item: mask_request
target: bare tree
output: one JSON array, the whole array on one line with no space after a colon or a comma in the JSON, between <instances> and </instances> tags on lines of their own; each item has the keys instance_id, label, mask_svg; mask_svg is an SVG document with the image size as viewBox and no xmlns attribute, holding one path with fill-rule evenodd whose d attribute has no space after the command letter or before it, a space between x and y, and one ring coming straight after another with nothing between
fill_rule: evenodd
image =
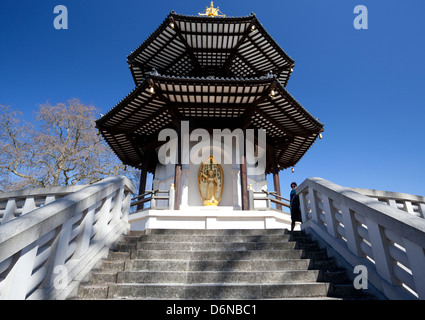
<instances>
[{"instance_id":1,"label":"bare tree","mask_svg":"<svg viewBox=\"0 0 425 320\"><path fill-rule=\"evenodd\" d=\"M109 175L116 174L125 174L129 176L137 176L137 170L125 167L101 138L95 127L95 117L99 112L94 106L82 104L78 99L72 99L67 102L54 105L48 103L40 106L35 114L35 121L31 123L23 121L20 113L7 106L0 105L0 190L5 191L33 187L44 187L63 186L93 183Z\"/></svg>"}]
</instances>

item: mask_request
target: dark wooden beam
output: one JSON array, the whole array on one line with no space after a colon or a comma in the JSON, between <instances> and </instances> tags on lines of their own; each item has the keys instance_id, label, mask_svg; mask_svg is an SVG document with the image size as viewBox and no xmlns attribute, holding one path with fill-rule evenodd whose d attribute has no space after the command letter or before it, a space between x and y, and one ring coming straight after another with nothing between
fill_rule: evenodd
<instances>
[{"instance_id":1,"label":"dark wooden beam","mask_svg":"<svg viewBox=\"0 0 425 320\"><path fill-rule=\"evenodd\" d=\"M290 132L275 120L273 119L265 113L258 109L255 112L272 124L287 135L287 136L292 137L294 136L294 133Z\"/></svg>"},{"instance_id":2,"label":"dark wooden beam","mask_svg":"<svg viewBox=\"0 0 425 320\"><path fill-rule=\"evenodd\" d=\"M241 39L240 39L233 49L232 52L223 66L225 71L228 72L230 67L238 52L239 47L244 43L248 36L250 32L252 32L251 28L254 24L257 19L254 17L249 25L242 35Z\"/></svg>"},{"instance_id":3,"label":"dark wooden beam","mask_svg":"<svg viewBox=\"0 0 425 320\"><path fill-rule=\"evenodd\" d=\"M247 170L246 151L246 144L244 147L244 151L241 155L241 162L240 166L241 178L241 192L242 210L249 210L248 188Z\"/></svg>"},{"instance_id":4,"label":"dark wooden beam","mask_svg":"<svg viewBox=\"0 0 425 320\"><path fill-rule=\"evenodd\" d=\"M200 70L201 68L199 62L194 54L193 49L188 43L184 37L183 38L182 32L175 22L174 32L175 31L182 44L184 45L187 51L189 58L192 62L193 66L196 70Z\"/></svg>"},{"instance_id":5,"label":"dark wooden beam","mask_svg":"<svg viewBox=\"0 0 425 320\"><path fill-rule=\"evenodd\" d=\"M175 193L174 206L174 210L180 210L181 196L182 176L181 152L181 131L179 131L178 134L178 146L177 151L178 157L177 162L178 162L175 167L175 174L174 179Z\"/></svg>"},{"instance_id":6,"label":"dark wooden beam","mask_svg":"<svg viewBox=\"0 0 425 320\"><path fill-rule=\"evenodd\" d=\"M279 172L277 155L275 152L273 156L274 157L273 162L273 174L274 190L278 196L281 196L280 180L279 176ZM276 204L276 209L278 210L282 210L282 205L278 204Z\"/></svg>"},{"instance_id":7,"label":"dark wooden beam","mask_svg":"<svg viewBox=\"0 0 425 320\"><path fill-rule=\"evenodd\" d=\"M140 178L139 191L138 196L143 195L146 191L146 187L148 168L148 162L146 158L145 159L142 163L141 174ZM137 205L137 210L142 210L144 207L144 203L142 203Z\"/></svg>"},{"instance_id":8,"label":"dark wooden beam","mask_svg":"<svg viewBox=\"0 0 425 320\"><path fill-rule=\"evenodd\" d=\"M174 183L175 187L175 193L174 206L174 210L180 210L181 194L181 185L182 179L181 181L182 175L182 165L180 164L176 164L175 169Z\"/></svg>"}]
</instances>

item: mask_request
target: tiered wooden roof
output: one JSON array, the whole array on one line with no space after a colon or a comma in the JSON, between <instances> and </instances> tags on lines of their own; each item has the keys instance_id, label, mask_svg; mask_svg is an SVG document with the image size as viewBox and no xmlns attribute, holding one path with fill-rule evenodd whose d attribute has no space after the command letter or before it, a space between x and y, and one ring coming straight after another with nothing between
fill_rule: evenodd
<instances>
[{"instance_id":1,"label":"tiered wooden roof","mask_svg":"<svg viewBox=\"0 0 425 320\"><path fill-rule=\"evenodd\" d=\"M220 18L185 16L171 13L154 33L140 46L127 57L135 83L140 84L148 73L154 68L161 74L181 77L204 76L244 77L255 76L263 76L270 72L276 75L280 82L285 86L289 79L294 62L279 46L270 36L259 22L254 14L247 17L231 18Z\"/></svg>"},{"instance_id":2,"label":"tiered wooden roof","mask_svg":"<svg viewBox=\"0 0 425 320\"><path fill-rule=\"evenodd\" d=\"M268 152L266 173L272 172L274 159L277 158L278 168L282 169L294 166L308 150L323 130L323 125L303 108L285 89L294 63L266 32L254 15L242 18L218 18L183 16L171 13L161 25L138 49L127 57L137 87L97 122L97 127L105 139L123 163L140 168L143 162L148 160L148 171L154 172L157 161L156 149L164 142L158 142L158 133L165 128L173 128L179 131L180 122L187 120L193 128L218 129L223 128L266 129Z\"/></svg>"}]
</instances>

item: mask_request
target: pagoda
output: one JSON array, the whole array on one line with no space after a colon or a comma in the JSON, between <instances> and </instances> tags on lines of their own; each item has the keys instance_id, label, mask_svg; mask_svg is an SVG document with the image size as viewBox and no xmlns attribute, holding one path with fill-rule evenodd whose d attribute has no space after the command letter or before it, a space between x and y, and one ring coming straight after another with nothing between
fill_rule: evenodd
<instances>
[{"instance_id":1,"label":"pagoda","mask_svg":"<svg viewBox=\"0 0 425 320\"><path fill-rule=\"evenodd\" d=\"M161 24L127 59L136 88L106 114L96 121L98 129L111 148L123 163L141 169L141 181L139 194L145 194L147 172L154 174L153 190L166 190L175 189L173 203L169 205L169 209L178 210L210 206L230 208L234 210L249 210L249 191L267 190L266 174L273 174L275 195L280 195L279 171L295 166L305 154L323 131L323 125L307 111L285 90L295 63L270 36L254 14L244 17L227 17L211 4L204 13L194 16L180 15L172 11ZM205 148L211 152L201 163L183 162L188 156L182 146L184 139L183 132L190 134L202 129L212 135L216 129L245 133L250 129L263 131L266 135L262 174L250 175L246 159L247 147L241 149L240 162L222 163L213 157L212 145ZM167 129L177 132L176 163L162 164L159 154L160 150L169 140L160 139L160 133ZM191 139L188 146L202 148Z\"/></svg>"}]
</instances>

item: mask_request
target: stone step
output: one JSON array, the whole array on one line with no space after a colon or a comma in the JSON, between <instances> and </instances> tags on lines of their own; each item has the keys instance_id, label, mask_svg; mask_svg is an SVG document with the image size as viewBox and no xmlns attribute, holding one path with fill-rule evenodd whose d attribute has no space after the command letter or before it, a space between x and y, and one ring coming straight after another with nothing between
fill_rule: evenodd
<instances>
[{"instance_id":1,"label":"stone step","mask_svg":"<svg viewBox=\"0 0 425 320\"><path fill-rule=\"evenodd\" d=\"M128 235L119 240L119 244L133 244L139 242L141 238L141 236L136 236Z\"/></svg>"},{"instance_id":2,"label":"stone step","mask_svg":"<svg viewBox=\"0 0 425 320\"><path fill-rule=\"evenodd\" d=\"M108 295L109 285L98 285L80 284L79 288L78 289L78 297L81 299L107 299Z\"/></svg>"},{"instance_id":3,"label":"stone step","mask_svg":"<svg viewBox=\"0 0 425 320\"><path fill-rule=\"evenodd\" d=\"M104 285L117 282L117 276L119 272L117 271L112 272L110 271L92 271L91 275L90 280L87 284L92 285Z\"/></svg>"},{"instance_id":4,"label":"stone step","mask_svg":"<svg viewBox=\"0 0 425 320\"><path fill-rule=\"evenodd\" d=\"M201 271L177 272L167 271L163 272L155 271L129 271L119 272L116 279L109 282L126 283L177 283L181 284L212 283L243 283L247 284L278 283L298 283L302 282L311 283L316 282L319 277L319 271L315 270L290 270L286 271L276 271L272 272L266 271L244 271L240 272L230 271ZM102 283L101 281L96 283Z\"/></svg>"},{"instance_id":5,"label":"stone step","mask_svg":"<svg viewBox=\"0 0 425 320\"><path fill-rule=\"evenodd\" d=\"M233 261L221 260L142 260L127 260L125 263L125 271L138 271L142 270L151 271L271 271L269 272L280 270L307 270L310 263L310 259L297 259L275 260L257 260L253 261L249 260L235 260Z\"/></svg>"},{"instance_id":6,"label":"stone step","mask_svg":"<svg viewBox=\"0 0 425 320\"><path fill-rule=\"evenodd\" d=\"M205 250L203 251L209 250L213 251L220 250L233 250L237 251L246 250L283 250L294 249L296 243L292 242L283 242L273 243L257 242L245 243L223 242L203 242L199 243L191 242L182 242L178 243L172 242L163 242L159 243L153 242L139 242L136 247L132 246L129 250L141 249L142 250L195 250L193 251ZM124 251L126 249L123 247L119 247ZM127 250L130 247L126 247Z\"/></svg>"},{"instance_id":7,"label":"stone step","mask_svg":"<svg viewBox=\"0 0 425 320\"><path fill-rule=\"evenodd\" d=\"M293 248L296 244L300 249L317 246L316 244L310 243L303 243L289 242L289 235L277 236L217 236L213 235L209 236L197 236L175 235L143 235L139 237L127 237L121 242L117 244L117 251L127 251L139 249L157 249L166 248L180 250L195 248L200 249L205 249L210 247L214 249L221 250L222 246L232 246L236 248L246 247L249 249L262 249L275 248L280 249Z\"/></svg>"},{"instance_id":8,"label":"stone step","mask_svg":"<svg viewBox=\"0 0 425 320\"><path fill-rule=\"evenodd\" d=\"M149 235L144 235L140 236L140 242L153 242L157 243L164 242L189 243L194 243L192 242L201 243L205 242L212 243L210 242L243 243L266 243L271 242L275 243L288 242L290 237L289 235L276 236L260 235L229 235L225 236L219 235L204 235L206 236L198 235L176 235L172 234L166 235L159 235L151 234Z\"/></svg>"},{"instance_id":9,"label":"stone step","mask_svg":"<svg viewBox=\"0 0 425 320\"><path fill-rule=\"evenodd\" d=\"M261 235L263 236L268 235L273 236L290 235L286 229L206 229L208 230L196 229L152 229L154 230L149 230L147 234L156 235L170 235L168 234L177 235L199 235L204 236L208 235L225 236L254 236ZM140 236L147 233L139 232L134 234Z\"/></svg>"},{"instance_id":10,"label":"stone step","mask_svg":"<svg viewBox=\"0 0 425 320\"><path fill-rule=\"evenodd\" d=\"M358 299L360 298L373 300L374 299L370 295L366 294L361 290L359 290L355 289L353 285L350 283L341 283L339 284L331 284L329 288L329 295L333 296L334 297L343 297L346 299Z\"/></svg>"},{"instance_id":11,"label":"stone step","mask_svg":"<svg viewBox=\"0 0 425 320\"><path fill-rule=\"evenodd\" d=\"M292 241L296 241L301 242L306 241L311 242L310 238L302 231L295 231L291 232L286 229L206 229L208 230L200 229L151 229L153 230L141 231L135 231L131 230L127 236L128 237L140 238L141 236L148 235L175 235L198 236L285 236Z\"/></svg>"},{"instance_id":12,"label":"stone step","mask_svg":"<svg viewBox=\"0 0 425 320\"><path fill-rule=\"evenodd\" d=\"M364 299L365 295L354 289L347 277L346 272L337 268L334 258L328 259L326 251L322 249L303 232L290 232L281 229L263 230L163 230L132 231L117 244L114 252L110 253L108 259L103 261L97 269L93 270L89 282L80 285L78 295L79 299L320 299L332 297L347 299Z\"/></svg>"},{"instance_id":13,"label":"stone step","mask_svg":"<svg viewBox=\"0 0 425 320\"><path fill-rule=\"evenodd\" d=\"M127 260L123 261L119 260L118 261L114 260L103 260L99 268L96 268L95 271L107 272L110 273L115 272L122 271L125 269L126 261L129 261Z\"/></svg>"},{"instance_id":14,"label":"stone step","mask_svg":"<svg viewBox=\"0 0 425 320\"><path fill-rule=\"evenodd\" d=\"M105 284L117 282L121 283L128 282L132 283L138 281L144 283L150 282L157 283L162 281L182 283L192 283L197 281L204 282L238 282L259 283L264 282L268 283L275 282L289 282L293 281L298 282L302 280L307 282L311 281L326 282L336 285L340 284L345 285L349 282L344 270L332 272L317 270L306 270L268 271L180 271L176 272L170 271L98 271L93 271L90 280L90 284L95 285Z\"/></svg>"},{"instance_id":15,"label":"stone step","mask_svg":"<svg viewBox=\"0 0 425 320\"><path fill-rule=\"evenodd\" d=\"M322 282L328 282L334 284L344 284L348 282L349 282L349 280L346 274L346 270L338 270L332 271L326 270L322 270L319 275L319 281Z\"/></svg>"},{"instance_id":16,"label":"stone step","mask_svg":"<svg viewBox=\"0 0 425 320\"><path fill-rule=\"evenodd\" d=\"M324 272L317 270L290 270L286 271L265 271L261 272L257 271L245 271L241 272L229 271L191 271L187 272L157 271L130 271L108 272L93 272L89 284L85 284L85 294L92 297L99 295L106 299L107 289L108 285L114 283L178 283L182 284L207 283L245 283L249 284L288 283L293 283L326 282L331 284L329 294L336 297L350 297L353 299L357 299L362 296L361 292L354 289L352 285L348 283L345 275L345 271L329 272Z\"/></svg>"},{"instance_id":17,"label":"stone step","mask_svg":"<svg viewBox=\"0 0 425 320\"><path fill-rule=\"evenodd\" d=\"M300 250L246 250L238 251L232 250L210 251L199 251L177 250L139 250L131 252L131 259L158 260L160 259L165 260L225 260L229 261L238 260L248 260L252 261L261 260L275 260L298 259L302 257L303 252Z\"/></svg>"},{"instance_id":18,"label":"stone step","mask_svg":"<svg viewBox=\"0 0 425 320\"><path fill-rule=\"evenodd\" d=\"M108 292L108 298L120 299L121 298L131 299L135 298L162 299L269 299L305 297L322 297L327 295L329 288L329 284L323 283L292 283L255 285L249 284L224 284L220 283L214 284L178 284L174 283L154 284L129 284L110 284Z\"/></svg>"},{"instance_id":19,"label":"stone step","mask_svg":"<svg viewBox=\"0 0 425 320\"><path fill-rule=\"evenodd\" d=\"M335 259L334 257L327 259L318 259L320 260L314 259L309 259L310 263L309 265L309 269L313 269L324 270L330 272L335 272L339 270L336 264Z\"/></svg>"},{"instance_id":20,"label":"stone step","mask_svg":"<svg viewBox=\"0 0 425 320\"><path fill-rule=\"evenodd\" d=\"M301 249L310 251L314 251L321 250L318 244L317 243L309 242L290 242L288 243L294 244L294 249Z\"/></svg>"},{"instance_id":21,"label":"stone step","mask_svg":"<svg viewBox=\"0 0 425 320\"><path fill-rule=\"evenodd\" d=\"M124 252L116 251L114 252L109 252L108 259L110 261L123 261L131 258L130 257L131 252Z\"/></svg>"}]
</instances>

